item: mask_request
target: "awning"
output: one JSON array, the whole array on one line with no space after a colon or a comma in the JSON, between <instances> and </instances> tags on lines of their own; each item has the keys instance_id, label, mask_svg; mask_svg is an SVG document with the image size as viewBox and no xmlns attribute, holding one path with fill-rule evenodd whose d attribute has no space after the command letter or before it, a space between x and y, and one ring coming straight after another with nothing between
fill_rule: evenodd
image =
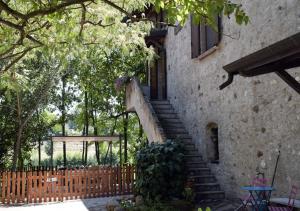
<instances>
[{"instance_id":1,"label":"awning","mask_svg":"<svg viewBox=\"0 0 300 211\"><path fill-rule=\"evenodd\" d=\"M120 136L116 135L112 136L51 136L51 140L54 142L102 142L106 141L110 142L114 141L118 141L120 140Z\"/></svg>"},{"instance_id":2,"label":"awning","mask_svg":"<svg viewBox=\"0 0 300 211\"><path fill-rule=\"evenodd\" d=\"M291 87L300 94L300 84L294 77L289 74L286 70L300 66L300 32L294 35L269 46L249 55L242 58L224 66L223 68L227 71L228 75L228 80L220 86L220 90L226 87L232 83L234 75L238 74L245 77L251 77L255 76L269 73L274 72Z\"/></svg>"}]
</instances>

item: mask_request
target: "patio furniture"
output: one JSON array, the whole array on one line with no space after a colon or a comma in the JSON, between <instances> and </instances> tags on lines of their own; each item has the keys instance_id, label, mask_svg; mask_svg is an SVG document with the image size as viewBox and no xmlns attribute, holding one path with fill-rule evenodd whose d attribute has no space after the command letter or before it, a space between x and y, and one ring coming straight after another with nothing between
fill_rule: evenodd
<instances>
[{"instance_id":1,"label":"patio furniture","mask_svg":"<svg viewBox=\"0 0 300 211\"><path fill-rule=\"evenodd\" d=\"M270 206L268 207L270 211L292 211L294 207L295 203L295 199L299 189L297 186L293 185L292 184L292 188L289 196L288 203L286 207L272 206Z\"/></svg>"},{"instance_id":2,"label":"patio furniture","mask_svg":"<svg viewBox=\"0 0 300 211\"><path fill-rule=\"evenodd\" d=\"M245 186L240 189L244 190L249 191L251 197L251 201L252 209L256 211L263 211L268 210L267 204L268 204L271 194L272 190L274 190L273 187L269 186Z\"/></svg>"},{"instance_id":3,"label":"patio furniture","mask_svg":"<svg viewBox=\"0 0 300 211\"><path fill-rule=\"evenodd\" d=\"M254 200L250 193L249 194L241 198L242 202L241 206L239 207L239 211L242 207L243 210L247 210L247 206L251 205L253 204L253 200ZM266 186L268 181L268 179L266 178L262 178L254 177L250 185L253 186Z\"/></svg>"}]
</instances>

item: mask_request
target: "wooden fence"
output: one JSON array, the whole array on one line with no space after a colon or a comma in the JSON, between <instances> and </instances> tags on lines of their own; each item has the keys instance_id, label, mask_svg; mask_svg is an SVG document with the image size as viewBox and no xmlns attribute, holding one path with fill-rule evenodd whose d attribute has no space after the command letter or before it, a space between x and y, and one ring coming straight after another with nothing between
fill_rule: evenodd
<instances>
[{"instance_id":1,"label":"wooden fence","mask_svg":"<svg viewBox=\"0 0 300 211\"><path fill-rule=\"evenodd\" d=\"M0 182L1 186L0 188L1 200L2 204L34 203L38 203L54 201L61 201L71 199L77 199L112 196L126 194L131 194L133 190L133 185L135 178L135 168L131 165L123 165L125 166L107 167L91 167L84 169L74 169L45 171L21 171L13 172L9 171L1 172Z\"/></svg>"}]
</instances>

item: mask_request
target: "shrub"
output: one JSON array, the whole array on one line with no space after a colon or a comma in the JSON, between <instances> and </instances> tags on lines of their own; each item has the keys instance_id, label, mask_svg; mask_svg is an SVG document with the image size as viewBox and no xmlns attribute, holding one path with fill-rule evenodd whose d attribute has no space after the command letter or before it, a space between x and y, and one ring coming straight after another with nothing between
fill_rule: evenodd
<instances>
[{"instance_id":1,"label":"shrub","mask_svg":"<svg viewBox=\"0 0 300 211\"><path fill-rule=\"evenodd\" d=\"M167 140L167 141L161 144L157 143L152 143L142 148L138 151L136 160L137 164L137 176L135 189L136 193L141 195L147 200L167 200L173 197L179 197L183 191L183 187L185 179L184 163L183 156L184 149L182 143L178 141Z\"/></svg>"}]
</instances>

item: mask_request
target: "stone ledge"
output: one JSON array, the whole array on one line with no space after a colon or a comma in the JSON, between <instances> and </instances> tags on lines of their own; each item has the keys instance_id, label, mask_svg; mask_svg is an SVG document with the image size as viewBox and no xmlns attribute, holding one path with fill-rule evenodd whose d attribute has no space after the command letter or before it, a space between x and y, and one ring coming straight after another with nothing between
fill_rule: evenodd
<instances>
[{"instance_id":1,"label":"stone ledge","mask_svg":"<svg viewBox=\"0 0 300 211\"><path fill-rule=\"evenodd\" d=\"M213 47L201 54L196 58L199 60L201 60L214 53L218 48L217 46L213 46Z\"/></svg>"}]
</instances>

